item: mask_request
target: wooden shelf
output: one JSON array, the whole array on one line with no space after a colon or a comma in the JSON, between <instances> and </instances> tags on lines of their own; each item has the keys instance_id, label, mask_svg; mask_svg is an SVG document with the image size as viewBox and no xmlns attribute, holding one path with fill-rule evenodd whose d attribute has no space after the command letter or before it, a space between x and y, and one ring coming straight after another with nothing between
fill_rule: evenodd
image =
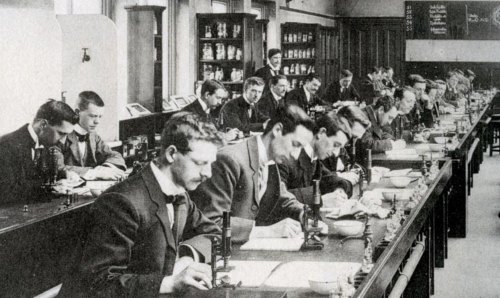
<instances>
[{"instance_id":1,"label":"wooden shelf","mask_svg":"<svg viewBox=\"0 0 500 298\"><path fill-rule=\"evenodd\" d=\"M294 60L304 60L313 61L317 59L318 58L282 58L283 61Z\"/></svg>"},{"instance_id":2,"label":"wooden shelf","mask_svg":"<svg viewBox=\"0 0 500 298\"><path fill-rule=\"evenodd\" d=\"M311 42L284 42L281 44L285 46L290 45L290 46L294 45L295 46L300 45L304 45L315 46L315 42L313 41Z\"/></svg>"},{"instance_id":3,"label":"wooden shelf","mask_svg":"<svg viewBox=\"0 0 500 298\"><path fill-rule=\"evenodd\" d=\"M200 60L200 63L241 63L244 61L240 60Z\"/></svg>"},{"instance_id":4,"label":"wooden shelf","mask_svg":"<svg viewBox=\"0 0 500 298\"><path fill-rule=\"evenodd\" d=\"M240 42L244 40L241 38L200 38L200 41L204 41L219 42L235 42L237 41Z\"/></svg>"},{"instance_id":5,"label":"wooden shelf","mask_svg":"<svg viewBox=\"0 0 500 298\"><path fill-rule=\"evenodd\" d=\"M236 85L243 84L243 81L232 82L230 81L224 81L220 83L230 85Z\"/></svg>"}]
</instances>

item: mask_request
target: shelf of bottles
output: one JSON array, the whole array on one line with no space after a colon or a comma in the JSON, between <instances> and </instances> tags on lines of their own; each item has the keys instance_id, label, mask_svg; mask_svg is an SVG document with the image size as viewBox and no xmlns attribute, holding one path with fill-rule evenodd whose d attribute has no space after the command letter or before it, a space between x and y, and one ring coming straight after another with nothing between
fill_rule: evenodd
<instances>
[{"instance_id":1,"label":"shelf of bottles","mask_svg":"<svg viewBox=\"0 0 500 298\"><path fill-rule=\"evenodd\" d=\"M199 80L215 79L223 83L230 93L228 97L233 98L240 96L244 79L244 41L244 24L242 20L236 20L228 15L222 16L215 14L211 18L203 17L198 17L199 41L199 58L198 62L199 68Z\"/></svg>"},{"instance_id":2,"label":"shelf of bottles","mask_svg":"<svg viewBox=\"0 0 500 298\"><path fill-rule=\"evenodd\" d=\"M316 40L316 28L313 26L304 26L286 23L282 27L282 68L284 73L289 79L290 85L293 89L302 87L307 74L316 72L317 53Z\"/></svg>"}]
</instances>

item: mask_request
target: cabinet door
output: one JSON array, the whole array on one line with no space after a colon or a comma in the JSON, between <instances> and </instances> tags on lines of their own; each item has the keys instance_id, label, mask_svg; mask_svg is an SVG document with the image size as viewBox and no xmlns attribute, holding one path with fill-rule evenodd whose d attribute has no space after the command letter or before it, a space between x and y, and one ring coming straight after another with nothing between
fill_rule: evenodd
<instances>
[{"instance_id":1,"label":"cabinet door","mask_svg":"<svg viewBox=\"0 0 500 298\"><path fill-rule=\"evenodd\" d=\"M332 27L322 27L320 30L320 51L321 55L319 65L319 72L323 80L324 89L335 80L338 79L339 70L338 59L338 40L339 38L337 29Z\"/></svg>"}]
</instances>

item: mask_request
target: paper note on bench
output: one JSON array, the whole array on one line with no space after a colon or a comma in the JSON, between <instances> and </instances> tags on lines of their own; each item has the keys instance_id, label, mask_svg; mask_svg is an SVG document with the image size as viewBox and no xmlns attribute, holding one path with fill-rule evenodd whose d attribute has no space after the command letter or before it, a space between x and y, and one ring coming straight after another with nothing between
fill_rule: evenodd
<instances>
[{"instance_id":1,"label":"paper note on bench","mask_svg":"<svg viewBox=\"0 0 500 298\"><path fill-rule=\"evenodd\" d=\"M231 282L236 284L241 281L242 283L242 287L260 287L269 276L273 270L275 268L281 263L277 261L243 261L231 260L229 263L234 269L227 273L225 272L218 272L218 279L227 274L230 278Z\"/></svg>"},{"instance_id":2,"label":"paper note on bench","mask_svg":"<svg viewBox=\"0 0 500 298\"><path fill-rule=\"evenodd\" d=\"M294 261L280 265L265 282L264 285L272 287L301 288L309 288L309 278L321 278L336 281L339 275L349 276L354 274L359 271L361 265L360 263L346 262L315 262Z\"/></svg>"},{"instance_id":3,"label":"paper note on bench","mask_svg":"<svg viewBox=\"0 0 500 298\"><path fill-rule=\"evenodd\" d=\"M303 236L298 238L257 238L251 239L243 245L241 246L240 250L253 250L276 251L299 251L303 243Z\"/></svg>"},{"instance_id":4,"label":"paper note on bench","mask_svg":"<svg viewBox=\"0 0 500 298\"><path fill-rule=\"evenodd\" d=\"M397 149L399 150L394 150L386 151L385 153L388 157L390 159L415 159L420 157L415 149Z\"/></svg>"}]
</instances>

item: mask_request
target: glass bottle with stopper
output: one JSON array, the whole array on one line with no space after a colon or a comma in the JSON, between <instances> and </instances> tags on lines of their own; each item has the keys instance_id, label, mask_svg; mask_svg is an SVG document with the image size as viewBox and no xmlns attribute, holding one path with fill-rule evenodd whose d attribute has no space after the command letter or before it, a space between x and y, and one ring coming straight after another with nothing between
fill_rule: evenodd
<instances>
[{"instance_id":1,"label":"glass bottle with stopper","mask_svg":"<svg viewBox=\"0 0 500 298\"><path fill-rule=\"evenodd\" d=\"M321 227L319 227L321 200L320 184L320 180L316 179L313 182L313 196L311 202L308 204L304 204L303 216L302 221L302 225L304 236L304 242L301 249L304 250L321 250L324 246L319 237L318 236L321 231Z\"/></svg>"}]
</instances>

